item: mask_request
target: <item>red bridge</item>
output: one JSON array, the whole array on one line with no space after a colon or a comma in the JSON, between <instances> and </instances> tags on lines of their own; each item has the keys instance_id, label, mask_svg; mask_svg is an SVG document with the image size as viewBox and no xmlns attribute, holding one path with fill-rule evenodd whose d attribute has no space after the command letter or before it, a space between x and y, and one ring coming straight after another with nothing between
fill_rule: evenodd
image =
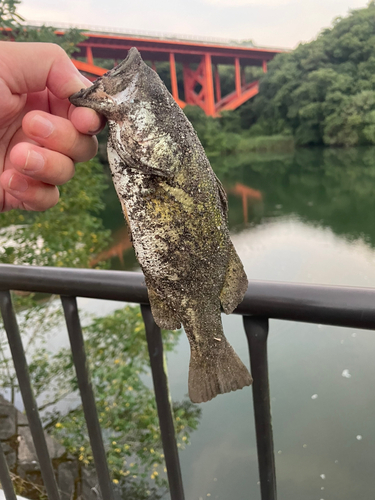
<instances>
[{"instance_id":1,"label":"red bridge","mask_svg":"<svg viewBox=\"0 0 375 500\"><path fill-rule=\"evenodd\" d=\"M142 37L131 35L121 35L96 32L83 32L87 39L79 44L80 52L74 55L82 60L72 59L78 69L88 75L92 79L105 73L108 70L94 65L94 58L113 59L115 64L125 58L128 50L134 46L139 50L144 60L151 62L153 68L156 69L155 62L164 61L170 62L171 87L173 96L178 104L183 108L186 104L197 105L203 109L207 115L216 116L222 111L235 109L258 93L258 80L246 83L244 67L249 66L261 66L266 73L267 69L267 62L283 50L272 50L231 44L189 41L170 39L160 39L156 37ZM235 90L226 96L221 95L220 77L217 65L235 65ZM181 63L183 68L184 100L180 99L176 71L176 63Z\"/></svg>"}]
</instances>

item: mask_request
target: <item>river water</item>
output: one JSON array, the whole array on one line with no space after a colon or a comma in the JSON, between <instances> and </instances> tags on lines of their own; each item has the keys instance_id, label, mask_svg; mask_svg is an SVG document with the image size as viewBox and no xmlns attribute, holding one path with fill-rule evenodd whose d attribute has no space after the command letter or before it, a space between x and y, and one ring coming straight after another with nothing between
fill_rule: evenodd
<instances>
[{"instance_id":1,"label":"river water","mask_svg":"<svg viewBox=\"0 0 375 500\"><path fill-rule=\"evenodd\" d=\"M243 262L249 279L375 287L375 148L342 150L304 149L288 155L248 155L240 157L213 158L211 163L227 190L229 201L229 221L233 242ZM282 500L346 500L375 498L375 396L375 336L373 332L271 320L269 340L269 364L278 489L278 498ZM199 428L191 435L191 444L181 451L181 463L187 500L215 499L228 500L260 499L251 389L246 389L222 396L201 405L203 411ZM175 352L168 355L168 369L172 398L178 400L186 395L189 354L188 342L183 334ZM228 338L245 363L249 366L247 347L240 316L223 317L224 328ZM108 208L103 220L115 231L123 225L119 207L113 193L108 195ZM131 249L125 253L122 262L117 257L112 260L112 268L138 269ZM120 229L116 238L124 238Z\"/></svg>"}]
</instances>

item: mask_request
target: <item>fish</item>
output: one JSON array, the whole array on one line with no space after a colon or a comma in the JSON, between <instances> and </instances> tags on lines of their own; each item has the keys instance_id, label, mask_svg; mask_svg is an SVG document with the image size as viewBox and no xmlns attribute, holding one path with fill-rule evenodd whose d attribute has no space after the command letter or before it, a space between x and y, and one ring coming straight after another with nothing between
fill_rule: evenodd
<instances>
[{"instance_id":1,"label":"fish","mask_svg":"<svg viewBox=\"0 0 375 500\"><path fill-rule=\"evenodd\" d=\"M198 403L209 401L217 395L240 389L252 383L251 375L224 335L221 317L221 308L229 315L242 300L249 284L242 264L231 241L228 228L228 211L227 196L221 183L213 171L203 148L193 127L160 78L142 59L136 48L131 48L126 58L118 65L96 80L93 85L72 95L69 100L73 105L91 108L107 118L109 130L107 149L112 178L129 228L136 256L144 275L152 313L159 328L175 330L183 326L189 340L191 353L188 380L188 391L191 402Z\"/></svg>"}]
</instances>

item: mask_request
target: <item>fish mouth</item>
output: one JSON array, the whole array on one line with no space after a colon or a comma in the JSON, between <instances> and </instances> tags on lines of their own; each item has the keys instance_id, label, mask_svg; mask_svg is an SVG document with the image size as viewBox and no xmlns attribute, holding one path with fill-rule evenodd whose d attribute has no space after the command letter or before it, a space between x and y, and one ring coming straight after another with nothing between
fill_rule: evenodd
<instances>
[{"instance_id":1,"label":"fish mouth","mask_svg":"<svg viewBox=\"0 0 375 500\"><path fill-rule=\"evenodd\" d=\"M69 97L70 102L77 107L88 107L100 112L104 112L105 105L100 106L100 101L106 101L111 100L111 96L116 94L127 86L138 70L142 62L141 56L137 49L133 47L129 51L127 56L119 65L112 69L96 80L90 87L82 89Z\"/></svg>"},{"instance_id":2,"label":"fish mouth","mask_svg":"<svg viewBox=\"0 0 375 500\"><path fill-rule=\"evenodd\" d=\"M78 106L85 107L91 107L91 102L90 95L94 93L97 88L99 84L99 79L93 83L93 85L87 88L83 88L79 91L73 94L69 97L69 101L75 106L80 107Z\"/></svg>"}]
</instances>

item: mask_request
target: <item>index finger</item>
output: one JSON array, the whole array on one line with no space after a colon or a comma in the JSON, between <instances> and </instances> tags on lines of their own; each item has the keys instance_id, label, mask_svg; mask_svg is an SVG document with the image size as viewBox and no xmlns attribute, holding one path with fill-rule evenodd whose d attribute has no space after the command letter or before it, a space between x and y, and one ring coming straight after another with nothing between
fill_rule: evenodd
<instances>
[{"instance_id":1,"label":"index finger","mask_svg":"<svg viewBox=\"0 0 375 500\"><path fill-rule=\"evenodd\" d=\"M59 45L47 43L4 42L3 40L0 44L0 74L2 79L6 83L13 94L22 94L42 91L47 87L55 96L61 99L67 98L72 94L84 87L88 87L91 83L79 73L63 49Z\"/></svg>"}]
</instances>

